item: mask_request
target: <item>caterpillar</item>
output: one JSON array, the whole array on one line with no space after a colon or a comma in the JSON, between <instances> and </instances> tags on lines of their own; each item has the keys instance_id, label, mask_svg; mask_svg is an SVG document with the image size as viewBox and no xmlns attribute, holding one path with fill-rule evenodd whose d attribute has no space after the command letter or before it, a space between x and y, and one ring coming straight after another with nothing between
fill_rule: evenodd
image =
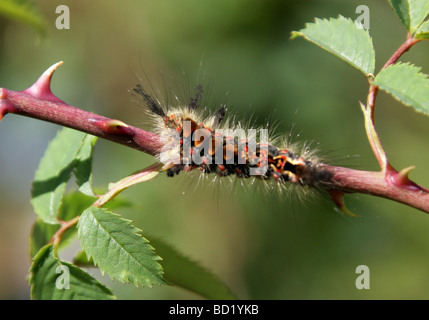
<instances>
[{"instance_id":1,"label":"caterpillar","mask_svg":"<svg viewBox=\"0 0 429 320\"><path fill-rule=\"evenodd\" d=\"M146 91L142 85L138 84L132 91L148 108L155 121L155 130L160 134L164 146L157 157L164 165L163 171L170 177L174 177L180 173L198 169L204 174L214 174L220 177L233 176L243 179L255 178L261 180L268 181L272 180L280 186L291 184L306 187L316 187L328 185L332 175L321 167L318 158L307 151L300 154L291 145L281 146L276 146L276 140L269 141L267 132L260 130L258 143L256 130L250 131L250 135L243 134L244 129L239 125L235 124L233 129L229 128L231 121L225 120L226 112L225 106L221 106L215 114L207 116L200 110L203 90L201 85L195 86L195 96L190 98L187 105L167 110Z\"/></svg>"}]
</instances>

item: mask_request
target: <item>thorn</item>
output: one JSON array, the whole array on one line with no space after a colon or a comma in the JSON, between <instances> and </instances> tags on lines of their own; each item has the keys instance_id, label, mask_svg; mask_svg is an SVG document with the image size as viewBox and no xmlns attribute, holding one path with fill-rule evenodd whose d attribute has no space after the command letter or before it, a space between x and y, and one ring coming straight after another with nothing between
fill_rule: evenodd
<instances>
[{"instance_id":1,"label":"thorn","mask_svg":"<svg viewBox=\"0 0 429 320\"><path fill-rule=\"evenodd\" d=\"M52 102L61 103L65 103L55 96L51 91L50 85L52 76L54 72L59 66L63 64L63 61L60 61L48 68L31 87L27 88L23 92L27 93L39 99L47 100Z\"/></svg>"},{"instance_id":2,"label":"thorn","mask_svg":"<svg viewBox=\"0 0 429 320\"><path fill-rule=\"evenodd\" d=\"M128 125L121 121L120 120L112 119L104 120L106 119L95 120L97 119L92 119L92 122L104 132L108 134L113 134L129 136L134 136L134 132Z\"/></svg>"},{"instance_id":3,"label":"thorn","mask_svg":"<svg viewBox=\"0 0 429 320\"><path fill-rule=\"evenodd\" d=\"M331 198L337 206L344 214L354 217L360 217L360 216L349 211L345 205L344 201L344 197L345 193L335 190L328 190L328 192Z\"/></svg>"},{"instance_id":4,"label":"thorn","mask_svg":"<svg viewBox=\"0 0 429 320\"><path fill-rule=\"evenodd\" d=\"M400 171L397 175L397 180L401 181L402 182L407 183L411 180L408 177L409 172L410 172L415 169L415 166L410 166L400 170Z\"/></svg>"},{"instance_id":5,"label":"thorn","mask_svg":"<svg viewBox=\"0 0 429 320\"><path fill-rule=\"evenodd\" d=\"M410 172L414 169L415 169L415 166L410 166L403 169L398 172L389 164L387 167L386 174L386 180L396 186L418 191L419 190L425 190L425 189L417 185L417 184L410 180L408 176Z\"/></svg>"},{"instance_id":6,"label":"thorn","mask_svg":"<svg viewBox=\"0 0 429 320\"><path fill-rule=\"evenodd\" d=\"M2 100L6 99L7 95L6 90L4 88L0 88L0 100Z\"/></svg>"},{"instance_id":7,"label":"thorn","mask_svg":"<svg viewBox=\"0 0 429 320\"><path fill-rule=\"evenodd\" d=\"M4 116L8 113L7 108L5 108L1 106L0 107L0 121L2 120Z\"/></svg>"}]
</instances>

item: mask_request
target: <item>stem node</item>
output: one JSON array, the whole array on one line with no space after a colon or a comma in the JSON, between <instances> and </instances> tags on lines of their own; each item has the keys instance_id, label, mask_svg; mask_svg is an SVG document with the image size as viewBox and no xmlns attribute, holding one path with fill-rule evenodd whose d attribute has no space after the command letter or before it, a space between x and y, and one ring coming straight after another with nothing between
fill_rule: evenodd
<instances>
[{"instance_id":1,"label":"stem node","mask_svg":"<svg viewBox=\"0 0 429 320\"><path fill-rule=\"evenodd\" d=\"M133 130L126 124L123 122L119 120L113 119L91 119L91 121L103 131L108 134L124 135L127 136L133 137L135 134Z\"/></svg>"}]
</instances>

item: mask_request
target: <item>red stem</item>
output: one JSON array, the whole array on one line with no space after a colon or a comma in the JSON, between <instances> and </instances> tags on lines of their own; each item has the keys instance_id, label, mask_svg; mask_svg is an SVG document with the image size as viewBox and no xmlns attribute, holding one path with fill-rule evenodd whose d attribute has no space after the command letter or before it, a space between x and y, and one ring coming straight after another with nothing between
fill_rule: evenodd
<instances>
[{"instance_id":1,"label":"red stem","mask_svg":"<svg viewBox=\"0 0 429 320\"><path fill-rule=\"evenodd\" d=\"M416 39L410 36L408 36L406 41L402 44L388 60L381 69L380 71L397 62L398 59L414 45L418 42L422 40L420 39ZM376 97L379 89L378 86L372 85L372 83L369 90L368 99L368 106L372 109L374 109ZM372 115L372 121L373 119L373 113Z\"/></svg>"},{"instance_id":2,"label":"red stem","mask_svg":"<svg viewBox=\"0 0 429 320\"><path fill-rule=\"evenodd\" d=\"M94 135L144 152L153 155L158 154L162 145L158 135L126 124L118 120L108 118L76 108L67 104L52 94L50 87L50 82L53 74L56 69L63 62L59 62L48 69L42 75L30 88L20 92L0 88L0 120L8 113L13 113L38 119L57 124Z\"/></svg>"},{"instance_id":3,"label":"red stem","mask_svg":"<svg viewBox=\"0 0 429 320\"><path fill-rule=\"evenodd\" d=\"M88 133L144 152L153 155L157 155L162 146L161 140L158 135L126 124L120 121L100 116L96 114L81 110L67 104L54 96L50 90L50 80L54 71L59 64L57 64L47 70L32 87L20 92L0 88L0 120L6 113L14 113L54 123ZM339 207L345 212L341 194L355 192L369 194L386 198L403 203L429 213L429 191L408 180L408 173L410 169L399 172L388 166L389 175L385 175L385 172L368 172L320 164L321 170L332 172L332 179L326 183L325 188ZM70 226L66 223L59 232L57 238L61 237L62 232Z\"/></svg>"},{"instance_id":4,"label":"red stem","mask_svg":"<svg viewBox=\"0 0 429 320\"><path fill-rule=\"evenodd\" d=\"M423 188L412 182L405 184L400 183L400 181L393 179L386 179L383 172L374 172L357 170L341 167L326 165L320 165L323 169L333 174L330 182L330 188L345 193L361 193L381 197L399 202L423 211L429 214L429 193L427 189Z\"/></svg>"},{"instance_id":5,"label":"red stem","mask_svg":"<svg viewBox=\"0 0 429 320\"><path fill-rule=\"evenodd\" d=\"M382 70L393 64L397 62L398 59L414 45L418 42L422 40L423 39L416 39L409 35L408 35L407 39L396 51L389 59L382 68L381 70Z\"/></svg>"},{"instance_id":6,"label":"red stem","mask_svg":"<svg viewBox=\"0 0 429 320\"><path fill-rule=\"evenodd\" d=\"M13 105L13 110L9 107L5 108L0 107L3 113L12 113L42 120L64 126L87 133L148 153L155 156L161 146L159 136L153 133L128 125L122 127L122 122L79 109L62 102L53 102L39 99L32 96L25 92L18 92L4 89L0 89L0 96L7 100L8 104Z\"/></svg>"},{"instance_id":7,"label":"red stem","mask_svg":"<svg viewBox=\"0 0 429 320\"><path fill-rule=\"evenodd\" d=\"M381 170L385 175L386 180L391 179L395 179L395 175L398 175L398 173L389 162L385 152L382 146L375 128L374 116L375 110L375 104L379 88L379 87L370 82L370 86L367 98L367 104L364 110L365 119L366 123L365 124L369 142L376 158L381 168ZM398 59L414 45L422 39L414 39L411 35L408 35L407 39L395 52L384 65L381 70L382 70L397 62Z\"/></svg>"}]
</instances>

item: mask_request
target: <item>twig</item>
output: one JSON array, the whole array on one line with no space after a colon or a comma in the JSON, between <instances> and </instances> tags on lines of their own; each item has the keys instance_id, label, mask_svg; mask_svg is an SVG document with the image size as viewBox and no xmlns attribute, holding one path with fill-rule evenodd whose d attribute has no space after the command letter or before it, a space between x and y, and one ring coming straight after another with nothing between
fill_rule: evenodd
<instances>
[{"instance_id":1,"label":"twig","mask_svg":"<svg viewBox=\"0 0 429 320\"><path fill-rule=\"evenodd\" d=\"M361 105L364 114L365 120L365 126L369 142L371 146L375 156L381 168L381 172L386 172L386 175L390 174L389 169L394 169L389 164L388 159L380 141L378 135L376 131L374 122L375 104L377 96L379 89L379 87L371 83L372 80L370 76L370 86L367 98L367 102L366 106ZM407 39L395 52L388 60L384 65L381 70L382 70L393 64L397 62L398 59L414 45L421 40L412 37L408 35Z\"/></svg>"},{"instance_id":2,"label":"twig","mask_svg":"<svg viewBox=\"0 0 429 320\"><path fill-rule=\"evenodd\" d=\"M325 165L321 165L322 168L333 174L328 186L334 190L343 193L362 193L380 197L396 201L418 209L429 214L429 190L422 187L409 180L408 176L409 168L396 174L391 174L387 180L384 173L380 171L374 172L357 170L341 167Z\"/></svg>"},{"instance_id":3,"label":"twig","mask_svg":"<svg viewBox=\"0 0 429 320\"><path fill-rule=\"evenodd\" d=\"M26 116L58 124L91 134L144 152L153 155L157 155L162 147L160 137L153 133L130 126L118 120L111 119L70 106L53 95L50 89L50 82L53 72L61 63L54 65L45 72L33 86L26 90L19 92L0 88L0 119L8 113L12 113ZM412 168L407 168L399 172L395 171L387 162L386 171L376 172L361 171L321 164L321 168L332 173L332 177L325 187L334 201L342 210L346 212L342 197L347 193L363 193L386 198L403 203L429 213L429 194L428 190L417 185L408 178L408 173ZM132 176L123 179L113 187L93 205L101 206L124 188L139 182L149 180L156 173L153 166ZM77 222L79 218L75 217L72 221L64 222L51 241L59 241L63 233Z\"/></svg>"},{"instance_id":4,"label":"twig","mask_svg":"<svg viewBox=\"0 0 429 320\"><path fill-rule=\"evenodd\" d=\"M111 119L79 109L67 104L52 94L50 87L50 82L55 69L63 63L61 62L55 64L45 71L39 79L29 88L23 91L14 91L0 88L0 120L8 113L12 113L42 120L57 124L94 135L144 152L152 155L156 155L162 146L158 135L126 124L121 121L115 119Z\"/></svg>"},{"instance_id":5,"label":"twig","mask_svg":"<svg viewBox=\"0 0 429 320\"><path fill-rule=\"evenodd\" d=\"M58 229L52 237L49 243L53 243L54 247L57 248L59 244L64 233L78 223L80 216L80 215L68 221L61 221L60 224L61 225L60 229Z\"/></svg>"}]
</instances>

